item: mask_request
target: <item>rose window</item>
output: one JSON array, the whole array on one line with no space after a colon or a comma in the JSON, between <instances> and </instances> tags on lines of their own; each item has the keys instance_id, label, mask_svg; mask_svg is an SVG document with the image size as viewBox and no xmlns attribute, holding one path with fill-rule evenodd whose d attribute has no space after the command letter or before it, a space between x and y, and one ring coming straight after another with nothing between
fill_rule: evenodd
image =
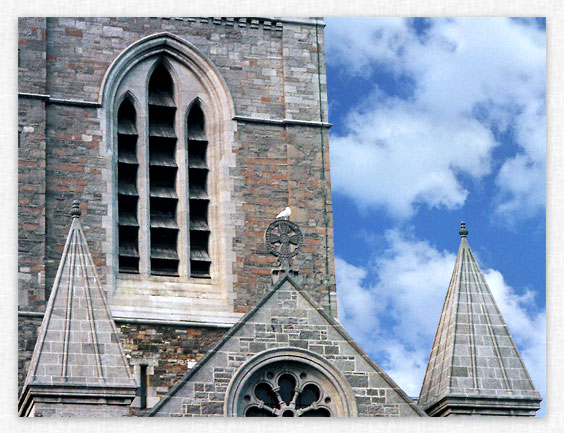
<instances>
[{"instance_id":1,"label":"rose window","mask_svg":"<svg viewBox=\"0 0 564 433\"><path fill-rule=\"evenodd\" d=\"M256 373L253 378L245 385L239 407L240 416L251 417L330 417L339 412L338 396L335 388L321 373L306 365L292 362L285 362L267 366Z\"/></svg>"}]
</instances>

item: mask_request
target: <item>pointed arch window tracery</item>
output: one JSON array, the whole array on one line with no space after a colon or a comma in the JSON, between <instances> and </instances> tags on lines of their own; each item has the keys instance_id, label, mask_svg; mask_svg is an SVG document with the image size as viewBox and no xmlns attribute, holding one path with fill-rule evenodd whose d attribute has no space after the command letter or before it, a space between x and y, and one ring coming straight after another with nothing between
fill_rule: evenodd
<instances>
[{"instance_id":1,"label":"pointed arch window tracery","mask_svg":"<svg viewBox=\"0 0 564 433\"><path fill-rule=\"evenodd\" d=\"M207 159L208 147L205 114L197 89L189 89L190 80L175 80L170 59L160 56L141 63L127 76L122 86L125 96L116 111L117 185L116 189L118 246L118 273L123 274L140 274L150 278L156 276L195 278L210 278L211 274L209 206L208 184L209 170ZM144 80L146 84L144 88L138 84ZM136 108L133 99L139 100Z\"/></svg>"}]
</instances>

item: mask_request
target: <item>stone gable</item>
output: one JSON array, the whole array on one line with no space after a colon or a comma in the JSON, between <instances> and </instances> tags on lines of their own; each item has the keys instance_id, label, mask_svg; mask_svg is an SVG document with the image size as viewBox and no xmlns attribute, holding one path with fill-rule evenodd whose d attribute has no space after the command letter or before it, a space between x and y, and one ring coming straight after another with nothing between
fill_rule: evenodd
<instances>
[{"instance_id":1,"label":"stone gable","mask_svg":"<svg viewBox=\"0 0 564 433\"><path fill-rule=\"evenodd\" d=\"M217 416L230 415L226 403L237 379L247 367L250 361L268 352L296 352L296 357L307 356L320 365L326 364L328 370L334 369L343 381L343 386L352 396L351 416L426 416L410 399L359 347L336 321L323 312L292 278L286 276L277 283L261 302L228 332L224 337L183 379L173 390L154 407L151 416Z\"/></svg>"}]
</instances>

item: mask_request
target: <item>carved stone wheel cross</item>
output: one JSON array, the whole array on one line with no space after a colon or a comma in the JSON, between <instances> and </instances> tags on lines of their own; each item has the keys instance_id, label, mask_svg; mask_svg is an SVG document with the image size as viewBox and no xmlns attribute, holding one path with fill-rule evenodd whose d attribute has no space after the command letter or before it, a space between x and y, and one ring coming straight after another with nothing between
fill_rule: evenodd
<instances>
[{"instance_id":1,"label":"carved stone wheel cross","mask_svg":"<svg viewBox=\"0 0 564 433\"><path fill-rule=\"evenodd\" d=\"M268 227L265 233L265 239L267 247L270 253L279 258L282 267L289 267L289 262L291 258L298 254L299 250L303 244L303 235L297 224L286 220L279 219L272 222Z\"/></svg>"}]
</instances>

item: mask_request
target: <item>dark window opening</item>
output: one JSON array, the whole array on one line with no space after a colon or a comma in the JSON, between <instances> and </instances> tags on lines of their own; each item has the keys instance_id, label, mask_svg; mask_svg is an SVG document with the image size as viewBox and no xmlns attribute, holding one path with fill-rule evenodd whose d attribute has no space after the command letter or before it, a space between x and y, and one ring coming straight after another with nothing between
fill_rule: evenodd
<instances>
[{"instance_id":1,"label":"dark window opening","mask_svg":"<svg viewBox=\"0 0 564 433\"><path fill-rule=\"evenodd\" d=\"M138 389L138 394L140 398L140 409L145 409L147 406L147 365L141 364L140 367L140 385Z\"/></svg>"},{"instance_id":2,"label":"dark window opening","mask_svg":"<svg viewBox=\"0 0 564 433\"><path fill-rule=\"evenodd\" d=\"M179 260L177 249L178 233L179 229L176 217L176 209L178 201L176 186L177 165L176 160L176 150L177 140L174 126L175 122L176 108L174 100L173 84L171 76L162 63L154 71L149 82L149 104L148 108L149 142L149 183L150 209L151 275L159 275L178 276L178 268Z\"/></svg>"},{"instance_id":3,"label":"dark window opening","mask_svg":"<svg viewBox=\"0 0 564 433\"><path fill-rule=\"evenodd\" d=\"M190 217L190 273L192 277L209 278L211 261L209 255L209 232L208 217L209 197L207 191L207 179L209 171L206 157L208 142L206 138L204 114L199 104L194 104L188 116L188 152L189 158L188 165Z\"/></svg>"},{"instance_id":4,"label":"dark window opening","mask_svg":"<svg viewBox=\"0 0 564 433\"><path fill-rule=\"evenodd\" d=\"M304 387L302 392L298 395L296 403L296 407L299 409L305 408L311 405L319 400L321 394L319 388L314 384L310 383Z\"/></svg>"},{"instance_id":5,"label":"dark window opening","mask_svg":"<svg viewBox=\"0 0 564 433\"><path fill-rule=\"evenodd\" d=\"M241 402L244 406L242 412L245 417L332 417L328 404L332 405L332 399L317 383L313 383L311 378L306 372L302 371L299 377L284 371L275 381L275 375L269 368L264 376L264 372L255 373L260 380L255 385L251 377L251 384L244 389ZM282 364L278 368L287 370L288 364Z\"/></svg>"},{"instance_id":6,"label":"dark window opening","mask_svg":"<svg viewBox=\"0 0 564 433\"><path fill-rule=\"evenodd\" d=\"M117 168L118 182L117 195L118 201L118 262L119 272L128 273L139 273L139 263L138 240L139 227L137 216L137 209L139 197L137 187L138 162L136 153L137 143L136 112L130 100L126 98L119 107L117 119L117 138L118 160Z\"/></svg>"},{"instance_id":7,"label":"dark window opening","mask_svg":"<svg viewBox=\"0 0 564 433\"><path fill-rule=\"evenodd\" d=\"M156 66L149 76L146 105L139 114L135 109L133 96L128 95L118 107L115 127L117 142L117 183L114 187L117 198L117 212L118 268L120 273L133 273L176 277L180 275L193 278L211 278L211 273L209 211L210 213L208 150L208 141L206 135L206 121L201 101L197 98L189 109L185 121L186 135L179 135L184 128L178 126L177 119L181 117L177 107L183 105L176 94L175 81L166 61L164 58L157 60Z\"/></svg>"}]
</instances>

